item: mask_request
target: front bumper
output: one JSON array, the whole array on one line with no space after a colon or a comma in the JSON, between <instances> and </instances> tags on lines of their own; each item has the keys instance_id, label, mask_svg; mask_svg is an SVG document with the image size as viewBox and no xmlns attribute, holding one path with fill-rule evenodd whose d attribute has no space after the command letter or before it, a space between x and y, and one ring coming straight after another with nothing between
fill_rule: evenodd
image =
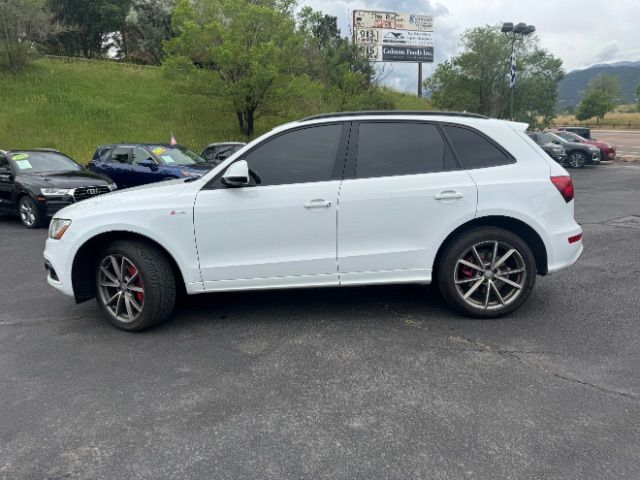
<instances>
[{"instance_id":1,"label":"front bumper","mask_svg":"<svg viewBox=\"0 0 640 480\"><path fill-rule=\"evenodd\" d=\"M596 164L600 163L601 159L600 153L599 151L597 152L593 152L591 158L586 162L592 164Z\"/></svg>"},{"instance_id":2,"label":"front bumper","mask_svg":"<svg viewBox=\"0 0 640 480\"><path fill-rule=\"evenodd\" d=\"M70 296L74 296L73 288L71 278L71 270L72 266L69 260L69 248L65 243L64 238L60 240L55 240L48 238L45 245L44 257L45 269L47 272L47 283L64 294Z\"/></svg>"}]
</instances>

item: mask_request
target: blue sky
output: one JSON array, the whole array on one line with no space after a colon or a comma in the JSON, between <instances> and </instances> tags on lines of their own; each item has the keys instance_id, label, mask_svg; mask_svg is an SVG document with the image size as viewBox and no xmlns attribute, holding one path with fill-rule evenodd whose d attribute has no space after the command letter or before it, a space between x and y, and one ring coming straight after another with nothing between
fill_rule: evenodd
<instances>
[{"instance_id":1,"label":"blue sky","mask_svg":"<svg viewBox=\"0 0 640 480\"><path fill-rule=\"evenodd\" d=\"M434 65L424 64L425 78L432 72L436 64L456 54L459 50L459 35L467 28L510 21L527 23L535 25L541 46L562 59L566 71L588 67L593 64L627 60L640 61L640 0L610 0L606 2L591 0L538 0L534 1L502 0L406 0L402 1L384 0L301 0L301 5L309 5L315 9L336 16L343 36L349 35L351 12L356 9L382 10L435 15L434 51L435 57ZM417 91L417 64L378 64L385 69L383 83L397 89L409 91Z\"/></svg>"}]
</instances>

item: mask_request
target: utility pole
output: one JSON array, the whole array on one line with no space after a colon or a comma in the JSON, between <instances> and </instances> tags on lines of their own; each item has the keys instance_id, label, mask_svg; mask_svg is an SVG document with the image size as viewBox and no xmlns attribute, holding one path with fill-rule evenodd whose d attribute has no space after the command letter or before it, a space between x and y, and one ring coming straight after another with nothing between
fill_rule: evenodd
<instances>
[{"instance_id":1,"label":"utility pole","mask_svg":"<svg viewBox=\"0 0 640 480\"><path fill-rule=\"evenodd\" d=\"M422 63L418 63L418 97L422 99L423 93L423 76Z\"/></svg>"}]
</instances>

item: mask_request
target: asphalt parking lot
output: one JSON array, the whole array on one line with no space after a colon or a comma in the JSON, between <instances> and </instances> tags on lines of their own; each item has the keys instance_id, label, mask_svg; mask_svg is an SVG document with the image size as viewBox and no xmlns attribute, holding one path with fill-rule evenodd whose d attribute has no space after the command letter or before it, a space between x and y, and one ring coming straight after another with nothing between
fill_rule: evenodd
<instances>
[{"instance_id":1,"label":"asphalt parking lot","mask_svg":"<svg viewBox=\"0 0 640 480\"><path fill-rule=\"evenodd\" d=\"M282 478L577 479L640 479L640 166L612 164L572 172L577 190L577 218L585 230L585 251L577 266L553 276L540 277L528 304L510 317L490 321L468 320L452 313L432 288L405 286L213 294L197 297L177 310L171 323L138 335L112 329L93 302L76 305L47 286L41 257L46 230L27 231L15 219L0 216L0 479L197 479Z\"/></svg>"}]
</instances>

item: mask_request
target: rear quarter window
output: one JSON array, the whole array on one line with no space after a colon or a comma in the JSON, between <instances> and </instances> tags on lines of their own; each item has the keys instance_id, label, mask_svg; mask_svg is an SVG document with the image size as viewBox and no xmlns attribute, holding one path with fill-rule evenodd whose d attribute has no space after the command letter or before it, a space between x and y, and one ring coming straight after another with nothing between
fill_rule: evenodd
<instances>
[{"instance_id":1,"label":"rear quarter window","mask_svg":"<svg viewBox=\"0 0 640 480\"><path fill-rule=\"evenodd\" d=\"M515 163L515 159L508 154L494 142L478 132L469 128L465 127L449 125L443 125L444 130L459 160L464 168L469 169L483 168L504 165Z\"/></svg>"}]
</instances>

